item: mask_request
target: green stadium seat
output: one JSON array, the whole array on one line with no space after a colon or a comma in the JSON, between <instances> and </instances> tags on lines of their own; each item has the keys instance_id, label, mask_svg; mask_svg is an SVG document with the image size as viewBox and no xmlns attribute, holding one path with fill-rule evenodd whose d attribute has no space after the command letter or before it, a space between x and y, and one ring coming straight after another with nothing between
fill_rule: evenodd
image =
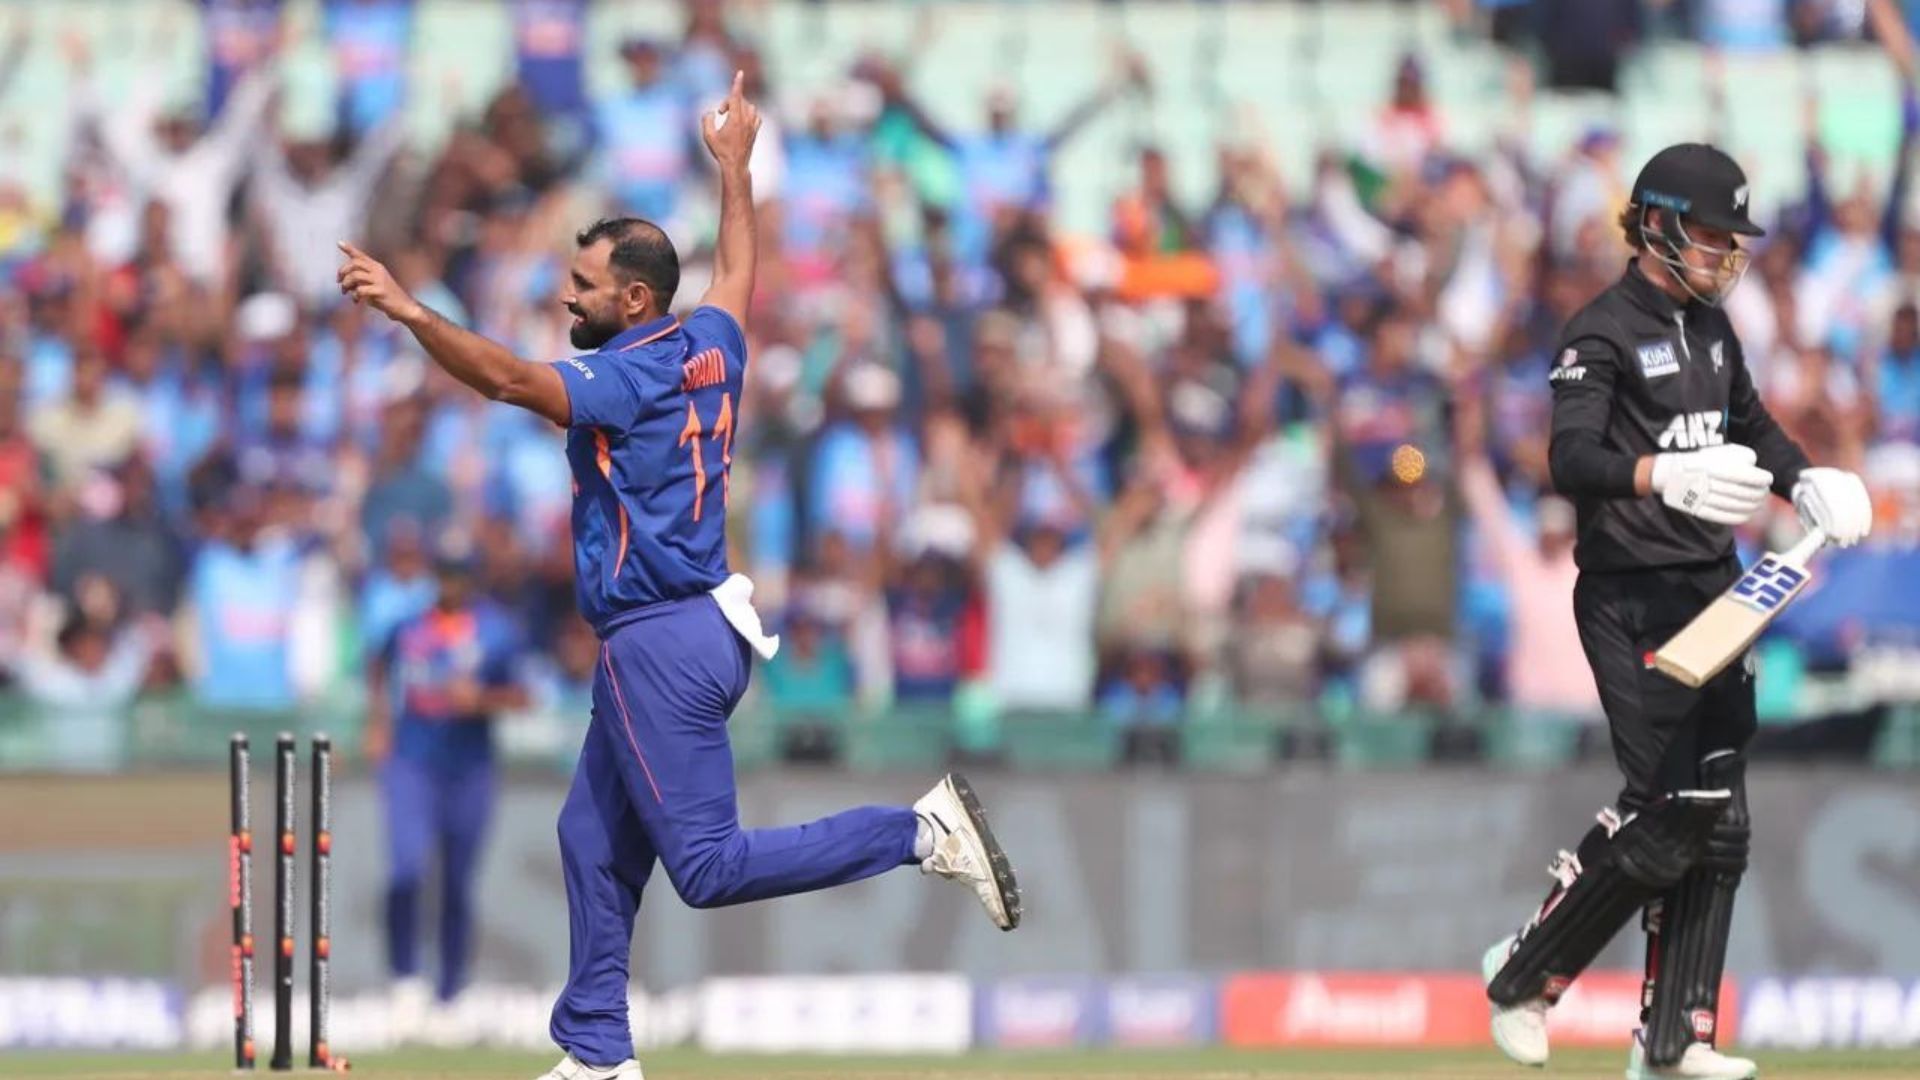
<instances>
[{"instance_id":1,"label":"green stadium seat","mask_svg":"<svg viewBox=\"0 0 1920 1080\"><path fill-rule=\"evenodd\" d=\"M1500 709L1489 715L1482 728L1488 762L1505 768L1523 770L1549 770L1564 766L1573 760L1578 750L1581 731L1590 725L1580 719L1538 714L1525 714L1509 709Z\"/></svg>"},{"instance_id":2,"label":"green stadium seat","mask_svg":"<svg viewBox=\"0 0 1920 1080\"><path fill-rule=\"evenodd\" d=\"M1872 751L1872 762L1883 767L1908 769L1920 767L1920 709L1911 705L1890 709Z\"/></svg>"},{"instance_id":3,"label":"green stadium seat","mask_svg":"<svg viewBox=\"0 0 1920 1080\"><path fill-rule=\"evenodd\" d=\"M1196 712L1188 718L1181 732L1183 763L1191 769L1236 773L1260 773L1272 769L1283 731L1304 728L1311 720L1306 707L1276 707L1234 707Z\"/></svg>"},{"instance_id":4,"label":"green stadium seat","mask_svg":"<svg viewBox=\"0 0 1920 1080\"><path fill-rule=\"evenodd\" d=\"M776 718L761 694L743 702L728 720L728 735L736 769L740 771L751 771L777 762L779 755L778 728Z\"/></svg>"},{"instance_id":5,"label":"green stadium seat","mask_svg":"<svg viewBox=\"0 0 1920 1080\"><path fill-rule=\"evenodd\" d=\"M1120 758L1121 739L1119 730L1097 714L1081 712L1040 712L1016 711L1002 717L1002 737L1008 761L1017 768L1068 771L1103 771L1113 768Z\"/></svg>"},{"instance_id":6,"label":"green stadium seat","mask_svg":"<svg viewBox=\"0 0 1920 1080\"><path fill-rule=\"evenodd\" d=\"M890 710L858 714L851 718L844 729L843 760L848 769L866 772L907 771L925 772L937 770L944 766L950 756L952 743L951 713L945 708L900 707Z\"/></svg>"},{"instance_id":7,"label":"green stadium seat","mask_svg":"<svg viewBox=\"0 0 1920 1080\"><path fill-rule=\"evenodd\" d=\"M1380 714L1358 711L1333 724L1334 759L1344 769L1400 768L1417 766L1427 759L1437 719L1431 714L1416 709L1393 714Z\"/></svg>"}]
</instances>

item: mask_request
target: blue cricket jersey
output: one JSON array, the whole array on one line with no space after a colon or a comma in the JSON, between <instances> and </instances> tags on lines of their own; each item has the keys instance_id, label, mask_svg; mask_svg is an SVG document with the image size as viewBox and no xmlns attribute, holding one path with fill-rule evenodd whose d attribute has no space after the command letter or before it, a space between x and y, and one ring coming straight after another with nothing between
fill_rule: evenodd
<instances>
[{"instance_id":1,"label":"blue cricket jersey","mask_svg":"<svg viewBox=\"0 0 1920 1080\"><path fill-rule=\"evenodd\" d=\"M457 713L448 699L451 686L458 680L471 680L484 688L493 689L513 685L521 649L519 635L509 618L491 603L479 602L456 612L434 608L402 621L387 640L380 657L388 672L396 716L394 746L396 756L424 764L455 768L492 760L491 716Z\"/></svg>"},{"instance_id":2,"label":"blue cricket jersey","mask_svg":"<svg viewBox=\"0 0 1920 1080\"><path fill-rule=\"evenodd\" d=\"M682 321L670 316L628 329L597 352L554 362L571 399L567 454L575 488L571 519L575 548L576 592L581 613L603 639L640 608L709 591L728 576L725 529L731 451L746 361L745 339L737 322L724 310L701 306Z\"/></svg>"}]
</instances>

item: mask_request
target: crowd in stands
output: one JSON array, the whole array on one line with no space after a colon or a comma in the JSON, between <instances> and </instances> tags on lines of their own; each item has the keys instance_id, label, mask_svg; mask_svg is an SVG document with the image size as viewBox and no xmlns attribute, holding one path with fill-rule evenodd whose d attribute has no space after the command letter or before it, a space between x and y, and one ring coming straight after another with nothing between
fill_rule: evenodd
<instances>
[{"instance_id":1,"label":"crowd in stands","mask_svg":"<svg viewBox=\"0 0 1920 1080\"><path fill-rule=\"evenodd\" d=\"M0 178L0 672L16 694L60 707L80 761L137 694L177 693L211 709L294 709L359 685L362 657L433 597L432 560L451 548L472 556L482 588L518 620L540 701L583 715L597 649L573 605L563 433L454 384L388 323L341 300L333 281L341 239L386 258L414 296L532 360L568 355L560 293L576 230L602 215L634 213L664 224L687 265L683 301L700 295L717 196L695 123L741 68L766 117L753 169L763 245L729 499L733 557L786 646L755 678L762 706L795 717L918 706L1015 723L1028 711L1089 711L1126 730L1171 729L1197 708L1513 709L1528 715L1593 718L1598 708L1571 616L1573 514L1546 477L1549 384L1557 328L1627 262L1617 217L1633 169L1616 130L1597 126L1556 156L1457 152L1416 55L1402 62L1370 128L1318 153L1309 186L1284 184L1273 145L1252 134L1222 138L1212 199L1183 202L1155 146L1106 164L1120 178L1104 235L1065 231L1052 213L1051 159L1104 109L1155 87L1151 53L1123 53L1067 116L1029 116L1006 89L982 102L978 126L950 127L927 112L912 74L876 54L803 103L766 95L771 56L722 4L689 2L681 36L591 43L574 0L513 2L518 78L434 147L410 142L403 118L412 5L404 0L330 1L318 26L339 68L338 121L320 133L283 122L278 60L287 43L278 3L205 0L209 65L202 101L181 109L156 92L94 93L101 57L79 36L0 49L59 49L71 83L61 199L43 205ZM1782 210L1729 306L1766 401L1817 461L1864 471L1883 515L1875 543L1911 545L1920 521L1920 219L1907 212L1905 150L1920 122L1909 97L1892 182L1844 185L1825 174L1816 123L1808 121L1808 198ZM1781 43L1837 4L1695 2L1653 11L1731 34L1736 9L1778 11ZM1616 4L1454 3L1460 17L1522 41L1567 12ZM617 48L628 83L615 94L589 94L582 51ZM1790 507L1743 532L1748 550L1792 533Z\"/></svg>"}]
</instances>

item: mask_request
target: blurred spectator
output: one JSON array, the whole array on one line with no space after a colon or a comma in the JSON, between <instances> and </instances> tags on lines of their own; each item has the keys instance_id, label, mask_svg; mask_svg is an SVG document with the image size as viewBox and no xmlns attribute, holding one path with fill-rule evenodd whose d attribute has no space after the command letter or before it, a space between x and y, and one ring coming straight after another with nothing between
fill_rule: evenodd
<instances>
[{"instance_id":1,"label":"blurred spectator","mask_svg":"<svg viewBox=\"0 0 1920 1080\"><path fill-rule=\"evenodd\" d=\"M1100 571L1100 554L1094 543L1072 541L1067 520L1060 516L1019 519L1017 471L1008 467L997 476L978 476L967 482L964 495L973 518L972 561L982 581L987 614L988 681L997 705L1009 711L1083 709L1091 704L1096 670L1093 632ZM1045 461L1078 509L1085 509L1085 496L1056 442Z\"/></svg>"},{"instance_id":2,"label":"blurred spectator","mask_svg":"<svg viewBox=\"0 0 1920 1080\"><path fill-rule=\"evenodd\" d=\"M1126 653L1120 665L1119 674L1099 695L1098 708L1109 724L1121 730L1123 738L1123 755L1128 761L1177 761L1177 750L1168 736L1169 730L1178 724L1182 716L1184 697L1166 654L1158 650L1139 648Z\"/></svg>"},{"instance_id":3,"label":"blurred spectator","mask_svg":"<svg viewBox=\"0 0 1920 1080\"><path fill-rule=\"evenodd\" d=\"M51 586L70 603L77 602L78 585L83 578L96 574L111 583L122 599L127 613L135 617L165 616L176 607L182 573L181 553L176 539L161 516L151 470L137 458L113 473L94 473L77 493L77 513L56 536Z\"/></svg>"},{"instance_id":4,"label":"blurred spectator","mask_svg":"<svg viewBox=\"0 0 1920 1080\"><path fill-rule=\"evenodd\" d=\"M570 142L584 138L589 108L585 85L584 62L587 27L587 0L513 0L511 7L518 79L536 108Z\"/></svg>"},{"instance_id":5,"label":"blurred spectator","mask_svg":"<svg viewBox=\"0 0 1920 1080\"><path fill-rule=\"evenodd\" d=\"M185 601L189 628L187 666L195 698L207 705L222 708L287 709L298 702L294 675L293 624L300 601L300 554L292 538L279 530L266 530L266 493L251 487L237 487L228 491L219 508L210 513L208 535L189 569Z\"/></svg>"},{"instance_id":6,"label":"blurred spectator","mask_svg":"<svg viewBox=\"0 0 1920 1080\"><path fill-rule=\"evenodd\" d=\"M810 486L813 498L809 521L814 529L833 529L862 553L871 549L882 526L896 519L910 505L919 468L919 454L909 433L897 424L894 415L900 399L899 379L892 371L871 362L859 362L847 369L841 383L850 420L832 425L822 435L815 450Z\"/></svg>"},{"instance_id":7,"label":"blurred spectator","mask_svg":"<svg viewBox=\"0 0 1920 1080\"><path fill-rule=\"evenodd\" d=\"M1644 30L1642 6L1637 0L1535 0L1539 30L1539 39L1547 58L1545 86L1560 90L1597 90L1612 93L1617 92L1619 67L1626 56L1638 42Z\"/></svg>"},{"instance_id":8,"label":"blurred spectator","mask_svg":"<svg viewBox=\"0 0 1920 1080\"><path fill-rule=\"evenodd\" d=\"M1276 569L1255 572L1243 578L1238 599L1240 627L1229 643L1229 668L1236 697L1250 706L1271 706L1310 702L1318 695L1321 640L1325 630L1300 607L1290 575Z\"/></svg>"},{"instance_id":9,"label":"blurred spectator","mask_svg":"<svg viewBox=\"0 0 1920 1080\"><path fill-rule=\"evenodd\" d=\"M1557 496L1543 495L1534 503L1531 530L1503 491L1484 448L1484 416L1475 387L1463 384L1455 395L1459 484L1478 539L1486 548L1510 604L1506 680L1506 699L1524 715L1597 720L1601 714L1591 672L1575 661L1583 648L1569 598L1579 571L1574 562L1575 518L1573 504Z\"/></svg>"},{"instance_id":10,"label":"blurred spectator","mask_svg":"<svg viewBox=\"0 0 1920 1080\"><path fill-rule=\"evenodd\" d=\"M389 404L383 412L370 482L363 500L360 518L361 530L379 557L381 545L394 535L396 522L405 520L420 528L445 520L452 510L452 499L446 485L426 470L419 451L424 433L424 405L418 398L405 398Z\"/></svg>"},{"instance_id":11,"label":"blurred spectator","mask_svg":"<svg viewBox=\"0 0 1920 1080\"><path fill-rule=\"evenodd\" d=\"M11 659L12 677L31 702L47 708L35 719L44 730L48 759L64 769L112 771L126 765L129 721L125 711L140 687L162 630L145 622L118 629L70 609L55 636L44 634Z\"/></svg>"},{"instance_id":12,"label":"blurred spectator","mask_svg":"<svg viewBox=\"0 0 1920 1080\"><path fill-rule=\"evenodd\" d=\"M768 703L782 730L787 755L814 760L831 753L828 733L838 728L855 706L855 682L852 663L843 640L807 612L794 612L781 629L782 648L761 672Z\"/></svg>"},{"instance_id":13,"label":"blurred spectator","mask_svg":"<svg viewBox=\"0 0 1920 1080\"><path fill-rule=\"evenodd\" d=\"M306 417L306 380L303 371L275 363L267 386L265 416L262 430L244 439L238 451L238 466L242 482L263 486L281 485L309 492L323 492L332 485L331 448L311 438L303 428Z\"/></svg>"},{"instance_id":14,"label":"blurred spectator","mask_svg":"<svg viewBox=\"0 0 1920 1080\"><path fill-rule=\"evenodd\" d=\"M361 590L359 609L359 627L365 653L376 654L398 626L430 608L438 592L429 563L426 541L427 523L398 515L386 520L385 533L374 535L377 556Z\"/></svg>"},{"instance_id":15,"label":"blurred spectator","mask_svg":"<svg viewBox=\"0 0 1920 1080\"><path fill-rule=\"evenodd\" d=\"M1704 44L1729 51L1772 51L1789 43L1789 8L1796 5L1789 0L1696 0L1698 36Z\"/></svg>"},{"instance_id":16,"label":"blurred spectator","mask_svg":"<svg viewBox=\"0 0 1920 1080\"><path fill-rule=\"evenodd\" d=\"M986 131L962 136L939 123L905 89L900 72L882 65L871 72L888 106L899 111L929 139L952 154L959 175L960 197L952 208L955 254L964 263L977 263L987 257L998 220L1012 212L1045 210L1050 196L1049 165L1052 156L1059 147L1116 100L1127 85L1143 86L1147 78L1147 66L1137 55L1122 56L1119 71L1102 89L1074 109L1051 132L1037 133L1019 128L1016 119L1017 94L1003 83L990 90L985 103Z\"/></svg>"},{"instance_id":17,"label":"blurred spectator","mask_svg":"<svg viewBox=\"0 0 1920 1080\"><path fill-rule=\"evenodd\" d=\"M46 461L56 486L70 490L75 488L95 469L110 469L124 462L138 445L143 422L136 400L108 386L106 361L97 350L85 345L75 358L71 398L39 409L30 426L34 446Z\"/></svg>"},{"instance_id":18,"label":"blurred spectator","mask_svg":"<svg viewBox=\"0 0 1920 1080\"><path fill-rule=\"evenodd\" d=\"M904 704L946 704L952 699L968 667L965 656L969 643L963 624L974 602L968 572L963 562L967 537L957 535L944 541L929 537L915 538L919 546L898 572L887 594L894 699Z\"/></svg>"},{"instance_id":19,"label":"blurred spectator","mask_svg":"<svg viewBox=\"0 0 1920 1080\"><path fill-rule=\"evenodd\" d=\"M1444 124L1427 91L1425 67L1419 57L1410 54L1402 57L1397 67L1390 99L1377 118L1370 142L1370 152L1375 162L1391 174L1401 174L1422 164L1445 137Z\"/></svg>"},{"instance_id":20,"label":"blurred spectator","mask_svg":"<svg viewBox=\"0 0 1920 1080\"><path fill-rule=\"evenodd\" d=\"M344 158L337 158L332 145L318 138L267 140L254 160L250 193L262 224L274 282L310 309L324 308L339 299L333 272L340 241L365 242L361 226L378 179L404 144L402 118L396 115L369 130Z\"/></svg>"},{"instance_id":21,"label":"blurred spectator","mask_svg":"<svg viewBox=\"0 0 1920 1080\"><path fill-rule=\"evenodd\" d=\"M285 0L200 0L205 34L208 69L205 100L207 118L218 116L235 86L278 51L283 28Z\"/></svg>"},{"instance_id":22,"label":"blurred spectator","mask_svg":"<svg viewBox=\"0 0 1920 1080\"><path fill-rule=\"evenodd\" d=\"M219 284L227 270L228 207L275 91L277 77L268 65L257 69L236 84L221 110L203 130L197 114L187 109L161 110L166 98L154 60L137 62L141 83L109 108L93 85L91 52L77 40L69 46L80 126L95 133L108 163L135 187L166 207L170 252L187 275L204 286Z\"/></svg>"},{"instance_id":23,"label":"blurred spectator","mask_svg":"<svg viewBox=\"0 0 1920 1080\"><path fill-rule=\"evenodd\" d=\"M404 105L407 59L414 15L414 0L323 0L322 24L333 57L335 74L342 88L339 105L342 130L352 136L363 136L394 116Z\"/></svg>"},{"instance_id":24,"label":"blurred spectator","mask_svg":"<svg viewBox=\"0 0 1920 1080\"><path fill-rule=\"evenodd\" d=\"M1872 396L1872 410L1878 417L1878 438L1920 443L1920 313L1912 301L1907 301L1895 311L1884 349L1870 360L1866 373L1867 390Z\"/></svg>"},{"instance_id":25,"label":"blurred spectator","mask_svg":"<svg viewBox=\"0 0 1920 1080\"><path fill-rule=\"evenodd\" d=\"M695 103L686 86L670 77L661 45L650 39L634 38L623 43L620 50L631 86L625 93L603 99L597 108L596 131L610 203L627 213L658 223L675 236L683 225L679 216L682 185L694 163Z\"/></svg>"}]
</instances>

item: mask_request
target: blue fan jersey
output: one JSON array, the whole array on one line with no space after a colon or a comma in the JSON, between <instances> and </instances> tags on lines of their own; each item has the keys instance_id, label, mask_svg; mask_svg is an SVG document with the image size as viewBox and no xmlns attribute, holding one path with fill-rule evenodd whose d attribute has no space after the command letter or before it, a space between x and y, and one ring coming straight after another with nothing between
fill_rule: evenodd
<instances>
[{"instance_id":1,"label":"blue fan jersey","mask_svg":"<svg viewBox=\"0 0 1920 1080\"><path fill-rule=\"evenodd\" d=\"M737 322L724 310L701 306L683 321L669 316L626 330L597 352L554 362L570 397L570 419L567 449L574 490L571 520L575 546L576 593L582 614L604 639L641 608L706 592L728 577L725 528L731 453L746 362L745 340Z\"/></svg>"}]
</instances>

